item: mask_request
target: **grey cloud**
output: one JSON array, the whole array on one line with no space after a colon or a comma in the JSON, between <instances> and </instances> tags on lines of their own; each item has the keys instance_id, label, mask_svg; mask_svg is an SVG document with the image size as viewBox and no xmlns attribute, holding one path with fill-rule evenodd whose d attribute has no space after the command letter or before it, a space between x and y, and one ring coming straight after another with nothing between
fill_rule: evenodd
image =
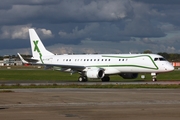
<instances>
[{"instance_id":1,"label":"grey cloud","mask_svg":"<svg viewBox=\"0 0 180 120\"><path fill-rule=\"evenodd\" d=\"M42 28L37 28L39 29L35 29L38 35L39 37L40 35L40 39L44 39L53 38L54 36L51 30L49 30Z\"/></svg>"},{"instance_id":2,"label":"grey cloud","mask_svg":"<svg viewBox=\"0 0 180 120\"><path fill-rule=\"evenodd\" d=\"M24 39L29 39L28 29L33 27L32 26L31 24L26 24L28 25L24 25L10 26L4 26L1 28L1 32L0 37L2 39L21 39L19 40ZM39 29L34 28L38 34L41 38L45 39L54 37L53 36L53 35L51 31L43 28L37 28Z\"/></svg>"},{"instance_id":3,"label":"grey cloud","mask_svg":"<svg viewBox=\"0 0 180 120\"><path fill-rule=\"evenodd\" d=\"M180 1L178 0L135 0L133 1L140 2L151 4L164 4L171 5L176 4L174 5L180 4Z\"/></svg>"},{"instance_id":4,"label":"grey cloud","mask_svg":"<svg viewBox=\"0 0 180 120\"><path fill-rule=\"evenodd\" d=\"M123 31L121 31L121 35L132 37L141 37L139 38L146 37L162 37L166 35L159 27L158 29L158 24L154 24L156 20L156 19L153 18L161 13L153 9L149 6L143 3L140 3L132 2L134 13L134 15L132 19L126 22L126 26L125 26Z\"/></svg>"},{"instance_id":5,"label":"grey cloud","mask_svg":"<svg viewBox=\"0 0 180 120\"><path fill-rule=\"evenodd\" d=\"M29 0L31 1L23 0L1 0L0 9L8 9L12 8L13 5L51 5L56 4L61 2L61 0L51 0L53 1L47 0Z\"/></svg>"},{"instance_id":6,"label":"grey cloud","mask_svg":"<svg viewBox=\"0 0 180 120\"><path fill-rule=\"evenodd\" d=\"M116 25L118 24L108 23L88 23L90 24L85 24L84 27L80 28L77 26L70 32L66 32L62 30L62 31L59 32L60 38L60 40L64 40L60 43L68 43L68 40L70 43L74 43L71 41L77 41L75 42L79 43L83 40L87 39L87 38L92 40L93 41L110 41L117 42L123 40L128 40L131 38L122 36L120 34L121 29Z\"/></svg>"},{"instance_id":7,"label":"grey cloud","mask_svg":"<svg viewBox=\"0 0 180 120\"><path fill-rule=\"evenodd\" d=\"M11 51L7 49L14 49L18 50L18 48L29 48L30 46L29 42L29 38L28 29L31 28L32 28L30 24L26 25L12 26L5 26L1 28L0 41L0 50L3 52L0 52L1 53L5 52L6 51ZM48 38L52 39L54 36L50 30L42 28L37 28L39 29L34 28L38 34L45 44L46 45L48 44L46 43L51 43L53 42L48 39ZM14 51L11 52L14 53Z\"/></svg>"},{"instance_id":8,"label":"grey cloud","mask_svg":"<svg viewBox=\"0 0 180 120\"><path fill-rule=\"evenodd\" d=\"M178 25L178 26L180 25L179 21L180 17L179 19L180 13L179 14L180 6L179 8L180 4L180 1L178 0L132 0L137 2L133 2L136 4L145 4L143 5L147 7L147 8L151 8L147 11L147 14L149 14L151 18L149 18L159 23L160 25L161 23L162 22L170 23L174 25ZM140 8L143 6L139 7Z\"/></svg>"},{"instance_id":9,"label":"grey cloud","mask_svg":"<svg viewBox=\"0 0 180 120\"><path fill-rule=\"evenodd\" d=\"M130 11L131 13L132 11L132 10L131 6L127 5L129 4L129 1L119 0L104 0L92 1L87 4L83 1L75 1L69 0L71 1L62 1L60 5L59 3L59 7L62 9L59 11L59 15L63 15L64 16L64 20L66 20L70 18L73 18L71 19L78 22L83 21L102 21L106 21L119 20L127 17Z\"/></svg>"},{"instance_id":10,"label":"grey cloud","mask_svg":"<svg viewBox=\"0 0 180 120\"><path fill-rule=\"evenodd\" d=\"M7 38L14 39L27 39L28 37L28 29L29 29L31 25L29 25L31 24L27 25L13 26L4 26L1 28L1 32L0 37L2 39L9 39Z\"/></svg>"},{"instance_id":11,"label":"grey cloud","mask_svg":"<svg viewBox=\"0 0 180 120\"><path fill-rule=\"evenodd\" d=\"M155 26L152 25L150 21L144 18L137 18L135 19L128 24L127 25L125 28L125 30L121 33L126 36L139 37L162 37L166 35L160 30L162 29L160 29Z\"/></svg>"},{"instance_id":12,"label":"grey cloud","mask_svg":"<svg viewBox=\"0 0 180 120\"><path fill-rule=\"evenodd\" d=\"M27 2L26 3L21 1L17 2L12 2L11 8L7 10L0 10L0 16L2 16L2 19L0 20L0 24L21 24L29 22L31 23L34 22L52 23L71 22L76 22L105 21L103 22L110 21L115 21L123 19L127 17L129 17L129 15L132 11L132 7L128 5L130 1L118 0L113 1L109 0L101 0L88 2L88 3L83 0L77 0L79 1L71 0L65 0L54 2L51 3L53 4L46 4L49 3L45 0L42 0L36 3L39 3L37 5L32 5L33 3L35 4L36 2L37 1ZM42 5L45 4L47 5Z\"/></svg>"},{"instance_id":13,"label":"grey cloud","mask_svg":"<svg viewBox=\"0 0 180 120\"><path fill-rule=\"evenodd\" d=\"M169 23L162 23L157 26L163 31L168 33L169 32L173 32L179 29L179 27Z\"/></svg>"},{"instance_id":14,"label":"grey cloud","mask_svg":"<svg viewBox=\"0 0 180 120\"><path fill-rule=\"evenodd\" d=\"M179 51L178 43L179 45L179 34L171 34L174 33L179 33L180 29L179 14L180 6L179 1L172 0L51 0L53 1L45 0L33 0L29 1L25 0L1 0L0 9L0 27L1 31L0 36L0 49L9 49L29 47L29 39L27 29L31 27L35 28L41 39L42 39L46 46L50 46L58 44L62 44L66 46L72 45L71 52L74 47L78 48L85 44L83 42L88 40L94 44L89 43L89 49L80 49L86 51L93 51L91 48L95 49L96 46L100 49L94 51L106 51L105 50L100 47L107 47L108 45L103 46L102 44L110 44L109 49L107 50L114 52L115 51L127 52L132 51L142 51L148 49L157 51L169 49L175 51ZM160 48L154 43L161 44ZM113 44L118 44L115 48L110 48L116 45ZM93 47L96 43L98 45ZM58 50L58 47L54 48Z\"/></svg>"}]
</instances>

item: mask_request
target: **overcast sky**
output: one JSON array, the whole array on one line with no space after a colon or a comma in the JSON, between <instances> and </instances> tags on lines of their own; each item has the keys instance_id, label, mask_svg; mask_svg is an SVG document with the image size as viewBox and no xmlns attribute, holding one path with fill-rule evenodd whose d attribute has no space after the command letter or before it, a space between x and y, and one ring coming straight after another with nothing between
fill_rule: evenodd
<instances>
[{"instance_id":1,"label":"overcast sky","mask_svg":"<svg viewBox=\"0 0 180 120\"><path fill-rule=\"evenodd\" d=\"M31 54L28 30L30 28L34 28L45 45L48 50L58 54L69 53L140 53L146 50L150 50L154 53L162 52L173 53L180 53L180 0L28 0L0 0L0 55L12 55L18 52L22 54Z\"/></svg>"}]
</instances>

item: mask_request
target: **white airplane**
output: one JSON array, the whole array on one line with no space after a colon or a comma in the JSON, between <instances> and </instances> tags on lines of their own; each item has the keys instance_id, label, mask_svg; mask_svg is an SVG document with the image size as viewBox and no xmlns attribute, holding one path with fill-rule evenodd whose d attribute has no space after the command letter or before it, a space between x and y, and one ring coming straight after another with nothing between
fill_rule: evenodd
<instances>
[{"instance_id":1,"label":"white airplane","mask_svg":"<svg viewBox=\"0 0 180 120\"><path fill-rule=\"evenodd\" d=\"M56 67L57 69L58 70L66 72L70 72L72 73L77 72L81 75L80 76L77 81L84 82L88 80L88 78L95 78L100 79L103 81L110 81L110 77L108 76L117 74L119 75L125 79L133 79L138 77L138 73L151 73L153 82L154 81L156 81L156 76L160 73L169 72L174 70L174 67L166 60L161 56L156 54L104 54L72 55L56 55L48 51L44 46L34 29L29 29L30 40L32 53L32 60L31 64L43 65L47 67ZM27 61L25 60L18 54L23 62L27 63Z\"/></svg>"}]
</instances>

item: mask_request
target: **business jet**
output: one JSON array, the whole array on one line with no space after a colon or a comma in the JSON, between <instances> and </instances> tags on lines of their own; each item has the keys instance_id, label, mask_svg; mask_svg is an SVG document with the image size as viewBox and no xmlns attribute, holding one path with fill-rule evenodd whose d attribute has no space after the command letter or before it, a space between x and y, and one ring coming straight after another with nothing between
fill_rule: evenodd
<instances>
[{"instance_id":1,"label":"business jet","mask_svg":"<svg viewBox=\"0 0 180 120\"><path fill-rule=\"evenodd\" d=\"M93 54L71 55L66 54L62 55L56 55L46 49L43 44L39 37L34 29L29 29L29 33L32 53L31 64L42 65L46 66L47 67L55 67L57 71L58 70L72 73L77 72L81 75L80 76L77 80L81 82L85 82L89 79L101 79L101 81L106 82L110 81L110 75L114 75L116 74L121 76L122 78L127 79L133 79L138 77L138 73L150 73L153 81L157 81L157 74L167 72L173 71L175 69L174 68L171 63L169 63L166 59L159 55L155 54ZM19 53L18 54L23 63L29 63L29 62L23 59Z\"/></svg>"}]
</instances>

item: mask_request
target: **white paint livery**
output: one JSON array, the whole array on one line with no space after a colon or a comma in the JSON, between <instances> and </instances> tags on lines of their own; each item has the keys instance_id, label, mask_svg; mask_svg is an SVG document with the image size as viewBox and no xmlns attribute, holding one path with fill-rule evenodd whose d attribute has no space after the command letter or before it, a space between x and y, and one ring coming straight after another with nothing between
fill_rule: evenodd
<instances>
[{"instance_id":1,"label":"white paint livery","mask_svg":"<svg viewBox=\"0 0 180 120\"><path fill-rule=\"evenodd\" d=\"M161 56L156 54L92 54L84 55L86 54L80 55L55 55L47 50L46 49L37 34L34 29L29 29L30 40L32 52L33 57L31 58L39 61L32 63L34 64L38 64L53 67L55 66L57 70L66 71L73 73L74 72L79 72L80 74L79 81L87 81L88 78L97 78L102 80L103 81L108 81L110 80L109 76L111 75L118 74L122 77L126 79L130 79L138 77L138 73L151 73L152 77L153 77L153 81L156 81L156 77L157 73L169 72L174 70L174 67L167 61Z\"/></svg>"}]
</instances>

